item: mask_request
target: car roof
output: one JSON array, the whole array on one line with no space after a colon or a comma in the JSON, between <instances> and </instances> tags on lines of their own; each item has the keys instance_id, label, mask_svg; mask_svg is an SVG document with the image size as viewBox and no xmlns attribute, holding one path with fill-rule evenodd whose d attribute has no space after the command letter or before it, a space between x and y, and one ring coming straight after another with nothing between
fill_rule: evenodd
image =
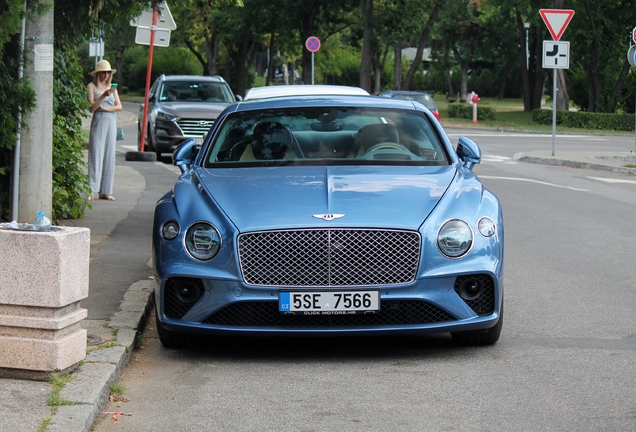
<instances>
[{"instance_id":1,"label":"car roof","mask_svg":"<svg viewBox=\"0 0 636 432\"><path fill-rule=\"evenodd\" d=\"M389 91L383 91L379 93L380 96L384 95L401 94L406 94L404 95L411 94L430 95L430 93L423 91L416 91L396 90L393 90Z\"/></svg>"},{"instance_id":2,"label":"car roof","mask_svg":"<svg viewBox=\"0 0 636 432\"><path fill-rule=\"evenodd\" d=\"M283 96L268 98L244 100L230 107L231 111L244 111L287 108L293 107L297 108L310 107L347 107L378 108L418 110L418 106L425 107L418 103L412 101L392 98L385 98L355 95L299 95L297 96Z\"/></svg>"},{"instance_id":3,"label":"car roof","mask_svg":"<svg viewBox=\"0 0 636 432\"><path fill-rule=\"evenodd\" d=\"M273 86L254 87L247 92L244 98L246 100L250 100L268 98L283 96L324 95L363 95L370 96L367 91L358 87L331 85L279 85Z\"/></svg>"},{"instance_id":4,"label":"car roof","mask_svg":"<svg viewBox=\"0 0 636 432\"><path fill-rule=\"evenodd\" d=\"M197 81L220 82L226 82L223 78L219 76L209 76L187 75L164 75L163 78L164 81Z\"/></svg>"}]
</instances>

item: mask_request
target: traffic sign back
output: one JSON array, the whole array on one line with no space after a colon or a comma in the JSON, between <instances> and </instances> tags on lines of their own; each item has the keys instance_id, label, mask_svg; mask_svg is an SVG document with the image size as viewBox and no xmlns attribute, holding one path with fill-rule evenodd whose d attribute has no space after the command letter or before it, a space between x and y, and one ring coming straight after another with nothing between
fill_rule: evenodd
<instances>
[{"instance_id":1,"label":"traffic sign back","mask_svg":"<svg viewBox=\"0 0 636 432\"><path fill-rule=\"evenodd\" d=\"M572 18L575 12L574 10L552 9L541 9L539 12L543 20L551 34L554 41L559 41Z\"/></svg>"},{"instance_id":2,"label":"traffic sign back","mask_svg":"<svg viewBox=\"0 0 636 432\"><path fill-rule=\"evenodd\" d=\"M165 1L162 1L158 6L158 14L156 26L157 29L171 30L175 30L177 27L173 17ZM152 27L153 15L153 9L142 12L141 16L137 17L134 21L130 21L131 26L147 27L148 28Z\"/></svg>"}]
</instances>

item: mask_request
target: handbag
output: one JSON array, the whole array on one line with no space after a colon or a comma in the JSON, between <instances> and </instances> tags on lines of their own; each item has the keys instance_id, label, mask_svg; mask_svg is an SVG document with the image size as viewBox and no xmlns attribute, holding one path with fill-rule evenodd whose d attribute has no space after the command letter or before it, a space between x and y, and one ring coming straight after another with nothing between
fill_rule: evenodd
<instances>
[{"instance_id":1,"label":"handbag","mask_svg":"<svg viewBox=\"0 0 636 432\"><path fill-rule=\"evenodd\" d=\"M117 132L116 139L117 141L121 141L124 140L124 133L122 125L117 127Z\"/></svg>"}]
</instances>

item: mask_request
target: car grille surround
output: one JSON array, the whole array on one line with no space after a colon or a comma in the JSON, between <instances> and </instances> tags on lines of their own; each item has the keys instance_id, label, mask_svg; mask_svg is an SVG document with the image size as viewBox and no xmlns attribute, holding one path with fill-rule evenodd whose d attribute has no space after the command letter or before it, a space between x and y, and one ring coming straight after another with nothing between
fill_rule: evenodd
<instances>
[{"instance_id":1,"label":"car grille surround","mask_svg":"<svg viewBox=\"0 0 636 432\"><path fill-rule=\"evenodd\" d=\"M348 315L320 315L286 314L279 312L277 302L266 301L252 302L236 302L221 309L206 319L203 324L237 327L300 328L344 328L401 325L421 325L455 320L456 318L440 308L430 303L420 300L382 300L381 309L375 313Z\"/></svg>"},{"instance_id":2,"label":"car grille surround","mask_svg":"<svg viewBox=\"0 0 636 432\"><path fill-rule=\"evenodd\" d=\"M381 286L412 283L415 279L420 258L421 238L419 232L398 230L360 229L302 229L294 230L266 231L242 234L238 239L238 254L244 281L247 285L286 287L326 287Z\"/></svg>"},{"instance_id":3,"label":"car grille surround","mask_svg":"<svg viewBox=\"0 0 636 432\"><path fill-rule=\"evenodd\" d=\"M211 119L194 119L182 118L177 121L178 128L180 128L184 136L194 136L199 137L205 135L209 131L213 124L214 124L215 120Z\"/></svg>"}]
</instances>

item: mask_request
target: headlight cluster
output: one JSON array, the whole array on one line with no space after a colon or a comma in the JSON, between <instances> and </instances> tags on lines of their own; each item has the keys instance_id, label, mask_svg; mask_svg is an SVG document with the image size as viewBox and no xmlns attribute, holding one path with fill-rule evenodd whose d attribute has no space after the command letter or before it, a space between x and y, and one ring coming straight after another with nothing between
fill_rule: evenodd
<instances>
[{"instance_id":1,"label":"headlight cluster","mask_svg":"<svg viewBox=\"0 0 636 432\"><path fill-rule=\"evenodd\" d=\"M189 227L186 232L184 240L185 247L188 253L194 258L198 260L205 261L212 259L218 254L221 246L221 237L217 229L213 226L206 222L197 222Z\"/></svg>"},{"instance_id":2,"label":"headlight cluster","mask_svg":"<svg viewBox=\"0 0 636 432\"><path fill-rule=\"evenodd\" d=\"M186 250L191 257L198 260L205 261L212 259L218 254L221 246L221 237L217 229L207 222L197 222L190 226L186 231L184 238L184 245ZM161 234L162 238L168 241L175 240L181 232L180 224L173 220L169 220L164 222L161 228Z\"/></svg>"},{"instance_id":3,"label":"headlight cluster","mask_svg":"<svg viewBox=\"0 0 636 432\"><path fill-rule=\"evenodd\" d=\"M437 236L437 242L438 248L442 254L449 258L460 258L469 252L474 242L474 236L473 231L469 224L462 220L458 219L451 219L442 225ZM487 217L483 217L478 222L477 227L480 234L486 238L491 237L496 233L496 226L493 220Z\"/></svg>"},{"instance_id":4,"label":"headlight cluster","mask_svg":"<svg viewBox=\"0 0 636 432\"><path fill-rule=\"evenodd\" d=\"M156 120L167 121L173 122L179 119L178 118L178 117L167 113L162 111L157 111L156 118Z\"/></svg>"}]
</instances>

